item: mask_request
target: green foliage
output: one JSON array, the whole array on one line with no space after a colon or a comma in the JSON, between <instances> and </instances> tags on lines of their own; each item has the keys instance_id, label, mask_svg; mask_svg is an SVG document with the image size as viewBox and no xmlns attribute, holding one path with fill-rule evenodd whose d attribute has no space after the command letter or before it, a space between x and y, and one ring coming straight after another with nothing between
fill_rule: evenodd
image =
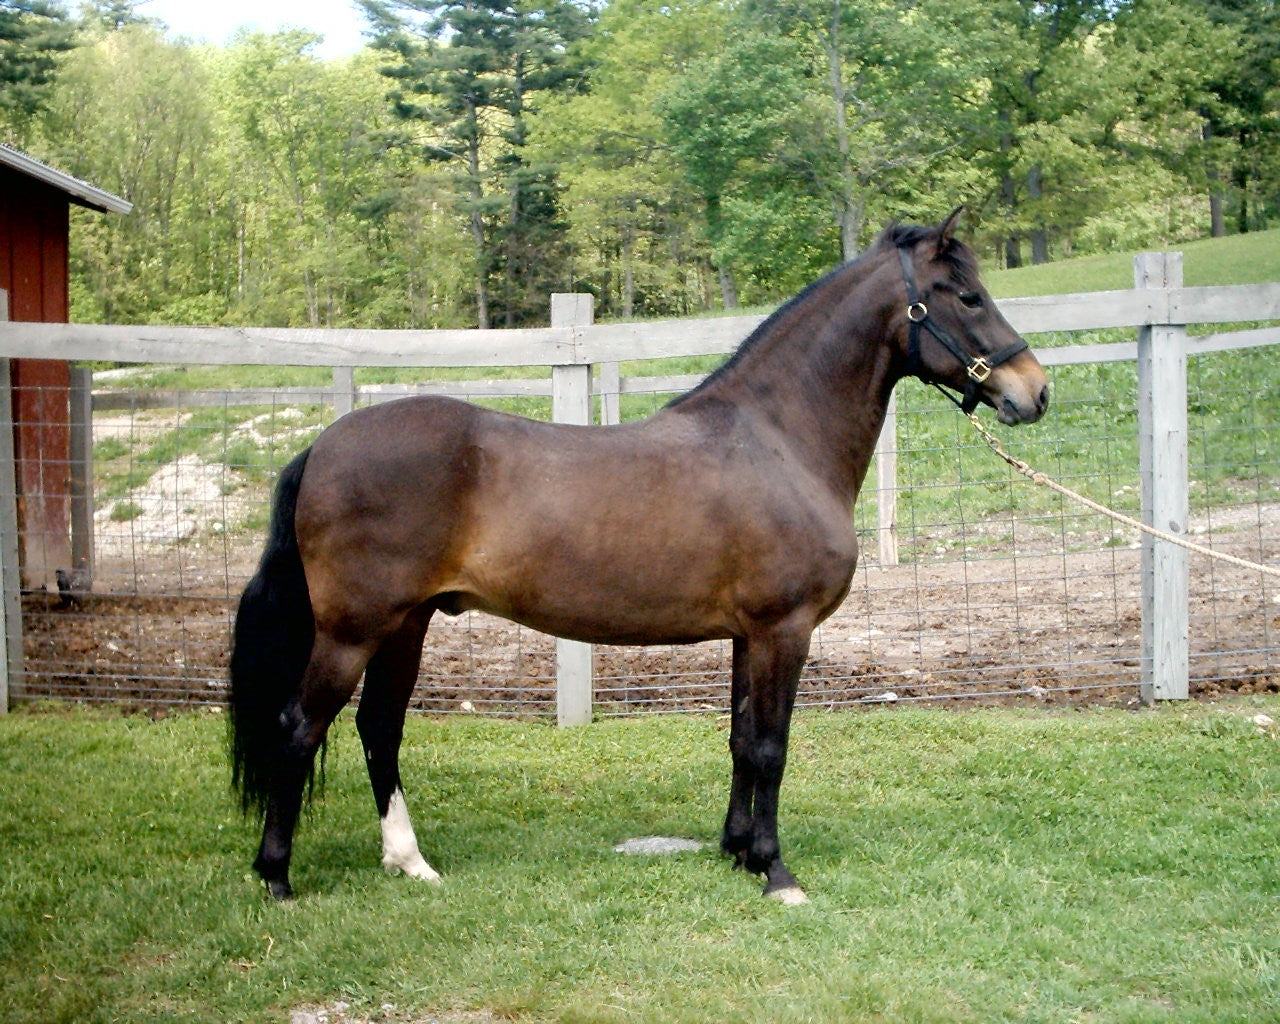
<instances>
[{"instance_id":1,"label":"green foliage","mask_svg":"<svg viewBox=\"0 0 1280 1024\"><path fill-rule=\"evenodd\" d=\"M341 325L357 321L378 326L458 326L457 298L462 289L453 220L439 211L438 190L429 180L402 180L406 162L384 144L391 115L385 108L375 60L368 53L347 61L323 62L310 53L318 37L296 32L241 35L228 50L195 49L169 42L151 25L133 23L99 35L70 56L44 125L46 154L56 163L134 202L135 212L123 218L73 210L72 318L108 321Z\"/></svg>"},{"instance_id":2,"label":"green foliage","mask_svg":"<svg viewBox=\"0 0 1280 1024\"><path fill-rule=\"evenodd\" d=\"M106 322L147 320L176 300L199 293L191 282L208 280L201 264L207 265L207 246L196 247L208 230L209 183L199 163L214 141L214 123L207 99L210 82L205 66L191 50L164 41L153 28L134 24L77 49L67 60L45 126L54 162L135 203L135 212L124 218L77 210L73 216L71 272L86 290L72 289L73 299L92 296L96 313Z\"/></svg>"},{"instance_id":3,"label":"green foliage","mask_svg":"<svg viewBox=\"0 0 1280 1024\"><path fill-rule=\"evenodd\" d=\"M325 64L310 53L320 38L297 30L274 35L251 34L240 37L230 52L225 81L241 145L234 154L239 179L257 186L240 198L242 218L261 232L270 253L282 250L291 255L277 263L250 252L246 260L264 260L257 273L246 272L237 284L237 298L270 309L270 322L290 321L301 304L307 326L349 324L349 306L359 301L363 274L370 258L370 220L377 215L362 198L389 188L393 165L379 162L383 141L380 127L387 120L371 69L353 64ZM269 289L252 298L246 290L269 283Z\"/></svg>"},{"instance_id":4,"label":"green foliage","mask_svg":"<svg viewBox=\"0 0 1280 1024\"><path fill-rule=\"evenodd\" d=\"M27 134L31 120L47 104L58 70L60 57L74 47L73 30L64 7L55 0L0 0L0 141L20 146L27 145Z\"/></svg>"},{"instance_id":5,"label":"green foliage","mask_svg":"<svg viewBox=\"0 0 1280 1024\"><path fill-rule=\"evenodd\" d=\"M686 183L668 141L659 109L660 99L675 90L690 62L703 59L726 30L728 11L714 0L694 0L674 6L656 5L645 0L618 0L604 9L592 35L575 47L587 69L586 88L547 97L530 120L530 149L535 158L557 167L572 254L568 277L574 289L594 292L599 316L682 315L705 309L708 262L699 198Z\"/></svg>"},{"instance_id":6,"label":"green foliage","mask_svg":"<svg viewBox=\"0 0 1280 1024\"><path fill-rule=\"evenodd\" d=\"M784 793L782 841L813 902L790 909L762 900L756 880L729 869L713 850L666 859L619 857L609 847L626 837L665 833L715 841L729 781L726 736L715 717L669 716L558 731L539 723L409 720L402 765L424 853L445 877L438 890L382 873L367 779L349 712L338 720L324 799L300 828L293 870L300 897L288 907L267 903L248 867L257 835L229 798L221 716L196 713L162 720L34 709L0 719L0 832L6 844L0 962L6 1021L285 1020L293 1009L346 1001L354 1018L394 1003L396 1020L767 1022L1018 1022L1265 1021L1280 998L1275 922L1277 820L1270 805L1280 781L1276 739L1248 721L1258 711L1280 718L1280 702L1272 697L1227 705L1168 707L1151 712L883 711L797 714Z\"/></svg>"},{"instance_id":7,"label":"green foliage","mask_svg":"<svg viewBox=\"0 0 1280 1024\"><path fill-rule=\"evenodd\" d=\"M688 314L741 303L772 303L863 247L888 219L933 220L967 200L968 234L995 266L1184 243L1215 233L1264 229L1280 204L1280 93L1270 87L1280 66L1274 5L1255 0L1064 0L1050 4L1019 0L756 0L612 1L601 10L570 0L515 6L505 0L365 0L376 46L346 60L321 61L309 33L241 34L227 47L193 47L171 40L129 0L99 0L73 21L43 0L0 2L0 129L39 156L131 200L136 210L125 218L73 210L72 319L137 322L445 327L544 323L550 291L592 291L600 318Z\"/></svg>"},{"instance_id":8,"label":"green foliage","mask_svg":"<svg viewBox=\"0 0 1280 1024\"><path fill-rule=\"evenodd\" d=\"M395 113L409 125L413 140L427 160L441 165L454 188L456 213L467 222L473 248L477 321L482 329L500 321L509 327L544 317L550 268L557 255L559 212L553 171L530 163L527 152L526 113L543 95L571 88L578 74L567 47L587 31L588 13L568 0L553 0L536 6L493 0L364 0L360 3L378 32L375 44L394 58L382 71L394 84L390 96Z\"/></svg>"},{"instance_id":9,"label":"green foliage","mask_svg":"<svg viewBox=\"0 0 1280 1024\"><path fill-rule=\"evenodd\" d=\"M1229 217L1240 232L1267 227L1268 215L1274 215L1277 180L1277 130L1280 126L1280 110L1277 106L1275 84L1280 77L1280 10L1270 0L1212 0L1202 5L1218 39L1229 40L1229 59L1212 64L1209 74L1201 87L1208 96L1204 106L1205 122L1201 131L1209 156L1205 171L1213 207L1214 235L1225 233Z\"/></svg>"},{"instance_id":10,"label":"green foliage","mask_svg":"<svg viewBox=\"0 0 1280 1024\"><path fill-rule=\"evenodd\" d=\"M669 144L680 163L686 181L702 199L712 258L724 272L743 271L765 287L763 297L777 297L778 288L797 290L831 264L839 254L821 246L824 213L816 196L797 187L790 177L799 163L799 139L814 136L816 130L806 123L812 116L807 93L805 60L798 46L787 38L749 31L735 35L730 43L689 66L684 74L670 82L658 102Z\"/></svg>"}]
</instances>

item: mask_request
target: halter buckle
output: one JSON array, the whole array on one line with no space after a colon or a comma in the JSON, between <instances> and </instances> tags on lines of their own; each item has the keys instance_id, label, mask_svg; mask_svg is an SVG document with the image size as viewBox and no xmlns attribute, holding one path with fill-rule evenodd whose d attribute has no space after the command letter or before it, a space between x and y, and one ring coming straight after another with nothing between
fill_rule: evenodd
<instances>
[{"instance_id":1,"label":"halter buckle","mask_svg":"<svg viewBox=\"0 0 1280 1024\"><path fill-rule=\"evenodd\" d=\"M967 372L970 378L978 383L984 383L990 376L993 368L984 357L978 356L967 366Z\"/></svg>"},{"instance_id":2,"label":"halter buckle","mask_svg":"<svg viewBox=\"0 0 1280 1024\"><path fill-rule=\"evenodd\" d=\"M928 317L928 311L927 306L921 301L914 301L908 307L906 313L908 320L914 323L921 323Z\"/></svg>"}]
</instances>

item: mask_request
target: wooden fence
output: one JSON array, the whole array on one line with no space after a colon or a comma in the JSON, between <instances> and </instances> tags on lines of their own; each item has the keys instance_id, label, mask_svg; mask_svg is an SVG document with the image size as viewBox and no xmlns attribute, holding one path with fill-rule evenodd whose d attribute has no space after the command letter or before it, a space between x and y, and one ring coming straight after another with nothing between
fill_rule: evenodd
<instances>
[{"instance_id":1,"label":"wooden fence","mask_svg":"<svg viewBox=\"0 0 1280 1024\"><path fill-rule=\"evenodd\" d=\"M331 366L333 387L257 389L217 393L217 404L294 401L331 404L339 415L356 402L384 400L412 392L550 396L554 421L590 423L598 397L601 422L618 422L622 395L641 392L679 392L696 384L700 376L622 378L621 361L730 353L763 317L744 317L595 325L590 295L553 295L550 327L541 329L440 331L194 327L5 323L0 291L0 388L8 389L7 360L16 356L134 363ZM1147 253L1136 257L1133 290L1003 300L999 306L1021 334L1135 328L1135 341L1047 348L1037 352L1045 366L1137 361L1139 384L1141 510L1144 521L1175 534L1188 529L1187 358L1194 354L1280 344L1280 327L1189 336L1186 325L1280 321L1280 285L1184 288L1180 253ZM1179 699L1188 696L1188 589L1186 552L1180 547L1144 536L1142 554L1142 699ZM5 611L0 646L9 653L0 669L0 708L6 707L11 682L22 676L21 622L16 565L16 529L9 402L0 401L0 563ZM353 367L551 367L550 379L465 381L358 390L353 383ZM589 721L592 701L592 650L587 644L557 642L557 711L562 725ZM881 563L896 562L894 418L891 411L878 451L876 484ZM86 464L73 469L73 518L77 531L92 531L91 500L86 494L92 446L81 439L73 458ZM73 387L73 419L86 437L91 422L86 371ZM176 394L159 392L127 395L130 406L174 404ZM112 396L94 398L93 409L112 408ZM198 404L199 396L184 392L182 405ZM80 537L76 550L86 552L88 538Z\"/></svg>"}]
</instances>

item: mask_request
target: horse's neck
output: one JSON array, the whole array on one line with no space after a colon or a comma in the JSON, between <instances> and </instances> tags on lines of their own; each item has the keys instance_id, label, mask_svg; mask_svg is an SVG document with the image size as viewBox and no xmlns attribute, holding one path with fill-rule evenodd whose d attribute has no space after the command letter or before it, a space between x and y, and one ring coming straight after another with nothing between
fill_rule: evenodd
<instances>
[{"instance_id":1,"label":"horse's neck","mask_svg":"<svg viewBox=\"0 0 1280 1024\"><path fill-rule=\"evenodd\" d=\"M812 295L788 308L709 391L750 405L772 422L811 469L851 503L856 497L866 475L893 388L901 374L886 337L892 305L880 296L895 294L880 281L872 281L868 269L852 265L830 276Z\"/></svg>"}]
</instances>

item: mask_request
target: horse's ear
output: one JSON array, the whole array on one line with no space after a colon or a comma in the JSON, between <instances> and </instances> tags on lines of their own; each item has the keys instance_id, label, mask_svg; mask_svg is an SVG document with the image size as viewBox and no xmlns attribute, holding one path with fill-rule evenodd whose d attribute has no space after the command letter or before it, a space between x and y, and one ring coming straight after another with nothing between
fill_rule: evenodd
<instances>
[{"instance_id":1,"label":"horse's ear","mask_svg":"<svg viewBox=\"0 0 1280 1024\"><path fill-rule=\"evenodd\" d=\"M962 203L954 209L942 223L939 229L938 244L937 248L940 255L948 248L953 240L954 231L965 208Z\"/></svg>"}]
</instances>

